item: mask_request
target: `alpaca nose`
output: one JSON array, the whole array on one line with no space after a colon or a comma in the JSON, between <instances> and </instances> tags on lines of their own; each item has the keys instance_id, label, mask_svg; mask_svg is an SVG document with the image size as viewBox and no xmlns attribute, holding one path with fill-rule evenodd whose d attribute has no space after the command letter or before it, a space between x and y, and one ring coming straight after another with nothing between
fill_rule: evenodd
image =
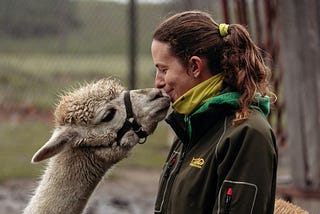
<instances>
[{"instance_id":1,"label":"alpaca nose","mask_svg":"<svg viewBox=\"0 0 320 214\"><path fill-rule=\"evenodd\" d=\"M160 89L156 89L153 95L152 101L153 100L155 100L159 98L163 97L162 91Z\"/></svg>"},{"instance_id":2,"label":"alpaca nose","mask_svg":"<svg viewBox=\"0 0 320 214\"><path fill-rule=\"evenodd\" d=\"M152 92L151 100L154 100L165 97L169 97L168 96L163 89L159 89L155 88L154 90L153 88L153 94Z\"/></svg>"},{"instance_id":3,"label":"alpaca nose","mask_svg":"<svg viewBox=\"0 0 320 214\"><path fill-rule=\"evenodd\" d=\"M165 91L162 87L160 90L161 95L164 97L170 98L170 97Z\"/></svg>"}]
</instances>

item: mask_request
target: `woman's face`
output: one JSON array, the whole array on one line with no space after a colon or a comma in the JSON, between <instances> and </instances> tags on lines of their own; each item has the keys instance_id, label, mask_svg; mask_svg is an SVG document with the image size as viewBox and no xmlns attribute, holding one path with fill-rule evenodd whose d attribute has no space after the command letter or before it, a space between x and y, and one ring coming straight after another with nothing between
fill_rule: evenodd
<instances>
[{"instance_id":1,"label":"woman's face","mask_svg":"<svg viewBox=\"0 0 320 214\"><path fill-rule=\"evenodd\" d=\"M173 56L170 51L170 47L169 44L155 40L152 41L151 50L153 59L156 69L155 87L164 89L166 93L170 96L173 102L175 101L186 92L197 84L193 76L183 64L179 61L177 57Z\"/></svg>"}]
</instances>

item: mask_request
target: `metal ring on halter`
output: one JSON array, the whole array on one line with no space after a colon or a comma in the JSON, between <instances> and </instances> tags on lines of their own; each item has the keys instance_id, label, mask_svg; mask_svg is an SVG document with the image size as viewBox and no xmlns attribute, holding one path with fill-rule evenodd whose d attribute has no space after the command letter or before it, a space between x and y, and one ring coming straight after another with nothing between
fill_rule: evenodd
<instances>
[{"instance_id":1,"label":"metal ring on halter","mask_svg":"<svg viewBox=\"0 0 320 214\"><path fill-rule=\"evenodd\" d=\"M146 142L147 138L148 137L143 137L145 138L139 138L138 144L139 143L140 144L144 144Z\"/></svg>"}]
</instances>

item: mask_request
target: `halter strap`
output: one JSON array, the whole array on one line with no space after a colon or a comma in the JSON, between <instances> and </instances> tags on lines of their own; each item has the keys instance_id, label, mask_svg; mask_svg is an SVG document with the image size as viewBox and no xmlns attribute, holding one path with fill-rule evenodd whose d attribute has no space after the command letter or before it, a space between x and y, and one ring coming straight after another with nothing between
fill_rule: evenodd
<instances>
[{"instance_id":1,"label":"halter strap","mask_svg":"<svg viewBox=\"0 0 320 214\"><path fill-rule=\"evenodd\" d=\"M118 144L119 146L121 139L127 131L132 130L136 133L139 138L142 139L139 143L142 144L145 142L148 135L143 129L141 125L135 120L132 109L132 105L130 97L130 91L126 91L124 94L124 102L126 110L126 119L122 127L118 132L117 134L116 141Z\"/></svg>"}]
</instances>

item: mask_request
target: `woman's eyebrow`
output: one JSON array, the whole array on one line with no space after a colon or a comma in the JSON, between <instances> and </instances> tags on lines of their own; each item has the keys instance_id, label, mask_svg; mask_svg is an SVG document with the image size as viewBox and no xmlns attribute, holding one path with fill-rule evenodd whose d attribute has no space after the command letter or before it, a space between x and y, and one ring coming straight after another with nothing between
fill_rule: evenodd
<instances>
[{"instance_id":1,"label":"woman's eyebrow","mask_svg":"<svg viewBox=\"0 0 320 214\"><path fill-rule=\"evenodd\" d=\"M155 63L155 67L159 68L163 68L167 67L167 66L161 63L157 63L156 65Z\"/></svg>"}]
</instances>

